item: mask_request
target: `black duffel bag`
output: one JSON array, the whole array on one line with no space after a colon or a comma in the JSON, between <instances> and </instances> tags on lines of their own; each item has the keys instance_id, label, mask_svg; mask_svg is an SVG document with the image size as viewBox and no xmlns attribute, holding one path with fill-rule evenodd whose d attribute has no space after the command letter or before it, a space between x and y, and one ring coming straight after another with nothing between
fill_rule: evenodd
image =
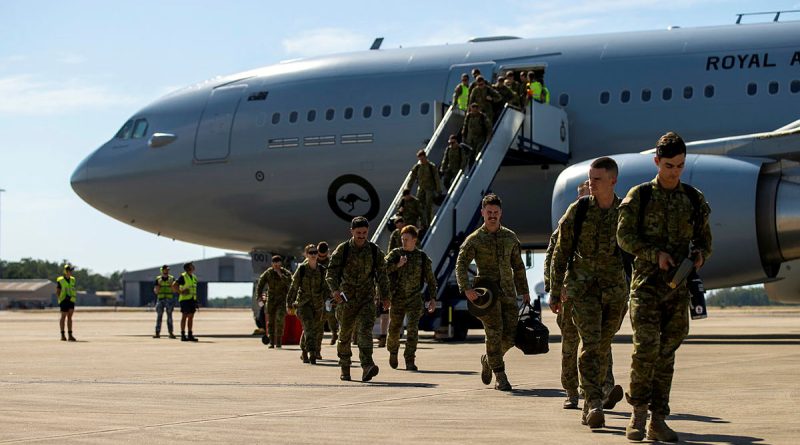
<instances>
[{"instance_id":1,"label":"black duffel bag","mask_svg":"<svg viewBox=\"0 0 800 445\"><path fill-rule=\"evenodd\" d=\"M529 303L525 305L520 309L515 338L515 346L521 350L525 355L542 354L549 352L549 329L541 322L541 305L537 297L533 306Z\"/></svg>"}]
</instances>

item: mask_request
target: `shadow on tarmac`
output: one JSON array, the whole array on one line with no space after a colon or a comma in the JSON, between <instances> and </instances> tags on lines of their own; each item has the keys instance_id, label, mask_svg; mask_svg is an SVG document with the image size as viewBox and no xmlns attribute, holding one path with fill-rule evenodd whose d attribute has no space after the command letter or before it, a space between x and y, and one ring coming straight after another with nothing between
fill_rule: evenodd
<instances>
[{"instance_id":1,"label":"shadow on tarmac","mask_svg":"<svg viewBox=\"0 0 800 445\"><path fill-rule=\"evenodd\" d=\"M706 335L690 335L682 342L685 344L710 345L800 345L800 334L750 334L746 335L732 334L710 334ZM632 335L616 335L614 339L613 343L618 344L632 344ZM555 334L551 334L549 338L549 343L561 343L561 335Z\"/></svg>"},{"instance_id":2,"label":"shadow on tarmac","mask_svg":"<svg viewBox=\"0 0 800 445\"><path fill-rule=\"evenodd\" d=\"M565 397L565 392L561 389L513 389L510 394L514 396L525 397Z\"/></svg>"},{"instance_id":3,"label":"shadow on tarmac","mask_svg":"<svg viewBox=\"0 0 800 445\"><path fill-rule=\"evenodd\" d=\"M764 443L764 439L760 438L745 436L739 436L719 434L694 434L679 431L678 433L682 443L700 445L729 444L738 445L759 444Z\"/></svg>"}]
</instances>

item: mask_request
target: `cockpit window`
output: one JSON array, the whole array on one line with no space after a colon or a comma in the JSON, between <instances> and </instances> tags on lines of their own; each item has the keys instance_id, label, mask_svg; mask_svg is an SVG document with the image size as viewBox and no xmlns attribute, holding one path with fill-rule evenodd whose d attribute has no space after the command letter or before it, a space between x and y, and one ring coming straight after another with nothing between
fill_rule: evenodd
<instances>
[{"instance_id":1,"label":"cockpit window","mask_svg":"<svg viewBox=\"0 0 800 445\"><path fill-rule=\"evenodd\" d=\"M133 129L133 120L128 120L117 133L114 138L121 139L126 139L130 138L132 127Z\"/></svg>"},{"instance_id":2,"label":"cockpit window","mask_svg":"<svg viewBox=\"0 0 800 445\"><path fill-rule=\"evenodd\" d=\"M147 133L148 124L146 119L137 119L134 124L133 132L132 137L135 138L140 138L144 137Z\"/></svg>"}]
</instances>

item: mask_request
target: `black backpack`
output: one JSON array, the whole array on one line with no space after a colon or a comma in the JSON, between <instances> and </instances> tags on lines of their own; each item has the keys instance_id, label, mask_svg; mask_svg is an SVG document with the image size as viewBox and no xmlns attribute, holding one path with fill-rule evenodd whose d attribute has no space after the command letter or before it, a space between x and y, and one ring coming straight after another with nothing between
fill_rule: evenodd
<instances>
[{"instance_id":1,"label":"black backpack","mask_svg":"<svg viewBox=\"0 0 800 445\"><path fill-rule=\"evenodd\" d=\"M549 352L549 329L541 322L541 304L538 297L534 301L533 306L529 303L520 308L515 337L515 346L521 350L526 355L543 354Z\"/></svg>"}]
</instances>

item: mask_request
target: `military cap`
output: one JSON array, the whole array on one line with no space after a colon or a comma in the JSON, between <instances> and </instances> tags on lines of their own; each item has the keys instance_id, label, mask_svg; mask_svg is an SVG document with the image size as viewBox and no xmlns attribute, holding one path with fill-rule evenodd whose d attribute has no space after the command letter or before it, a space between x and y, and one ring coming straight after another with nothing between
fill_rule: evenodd
<instances>
[{"instance_id":1,"label":"military cap","mask_svg":"<svg viewBox=\"0 0 800 445\"><path fill-rule=\"evenodd\" d=\"M475 317L481 317L488 314L497 301L497 296L500 295L500 289L497 282L483 277L477 276L474 282L474 289L478 295L478 298L474 301L467 300L468 311Z\"/></svg>"}]
</instances>

